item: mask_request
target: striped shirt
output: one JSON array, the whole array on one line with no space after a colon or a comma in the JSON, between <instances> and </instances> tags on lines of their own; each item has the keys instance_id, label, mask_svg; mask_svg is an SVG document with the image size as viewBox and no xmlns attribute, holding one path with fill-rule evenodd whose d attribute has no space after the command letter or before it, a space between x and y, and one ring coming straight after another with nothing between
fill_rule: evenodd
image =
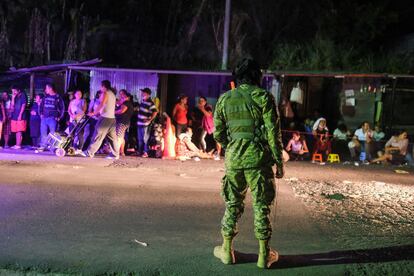
<instances>
[{"instance_id":1,"label":"striped shirt","mask_svg":"<svg viewBox=\"0 0 414 276\"><path fill-rule=\"evenodd\" d=\"M142 101L139 106L138 117L137 125L140 126L147 126L150 124L150 120L154 112L157 112L157 109L154 103L151 99L147 99L149 100L142 100Z\"/></svg>"}]
</instances>

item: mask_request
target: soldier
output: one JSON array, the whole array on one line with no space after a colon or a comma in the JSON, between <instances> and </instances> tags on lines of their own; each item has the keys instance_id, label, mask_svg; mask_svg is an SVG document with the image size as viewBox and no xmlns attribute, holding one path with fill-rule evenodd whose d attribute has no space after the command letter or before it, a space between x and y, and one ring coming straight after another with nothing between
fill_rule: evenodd
<instances>
[{"instance_id":1,"label":"soldier","mask_svg":"<svg viewBox=\"0 0 414 276\"><path fill-rule=\"evenodd\" d=\"M276 178L282 178L284 174L282 155L283 148L281 138L280 123L274 99L272 95L260 87L262 75L258 64L251 59L246 58L239 63L233 72L238 87L225 93L219 98L214 116L215 128L214 137L226 150L225 162L226 172L222 182L222 195L225 202L226 208L221 225L221 231L223 238L223 245L214 247L214 255L225 264L234 264L235 260L232 242L237 233L237 221L241 216L244 210L244 201L248 187L250 188L253 200L255 235L259 242L259 253L257 266L261 268L268 268L278 260L278 253L269 247L272 230L269 216L275 196L275 190L274 173L271 167L276 163Z\"/></svg>"}]
</instances>

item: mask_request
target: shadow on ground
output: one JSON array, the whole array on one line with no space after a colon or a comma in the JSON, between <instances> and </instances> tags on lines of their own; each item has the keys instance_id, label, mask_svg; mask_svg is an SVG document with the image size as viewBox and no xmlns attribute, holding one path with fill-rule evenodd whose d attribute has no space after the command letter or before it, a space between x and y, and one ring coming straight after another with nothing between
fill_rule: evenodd
<instances>
[{"instance_id":1,"label":"shadow on ground","mask_svg":"<svg viewBox=\"0 0 414 276\"><path fill-rule=\"evenodd\" d=\"M414 260L414 245L406 245L402 246L398 246L380 248L342 251L335 251L323 253L300 255L280 255L279 261L272 265L271 269L281 269L303 267L310 266L331 265L365 263L374 263L409 260ZM235 251L236 259L236 263L248 263L257 262L258 254L252 254L239 252Z\"/></svg>"}]
</instances>

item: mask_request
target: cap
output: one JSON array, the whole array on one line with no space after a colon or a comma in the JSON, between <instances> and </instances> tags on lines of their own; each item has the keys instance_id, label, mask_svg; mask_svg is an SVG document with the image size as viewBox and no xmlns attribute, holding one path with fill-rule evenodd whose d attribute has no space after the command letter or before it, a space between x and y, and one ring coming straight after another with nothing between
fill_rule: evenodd
<instances>
[{"instance_id":1,"label":"cap","mask_svg":"<svg viewBox=\"0 0 414 276\"><path fill-rule=\"evenodd\" d=\"M143 89L140 89L140 91L146 93L150 95L152 94L152 92L150 88L147 87Z\"/></svg>"}]
</instances>

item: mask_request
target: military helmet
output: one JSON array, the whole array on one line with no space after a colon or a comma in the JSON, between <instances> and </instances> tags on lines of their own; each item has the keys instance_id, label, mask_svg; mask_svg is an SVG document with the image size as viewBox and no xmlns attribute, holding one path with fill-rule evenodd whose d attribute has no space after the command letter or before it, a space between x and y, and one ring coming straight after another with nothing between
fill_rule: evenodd
<instances>
[{"instance_id":1,"label":"military helmet","mask_svg":"<svg viewBox=\"0 0 414 276\"><path fill-rule=\"evenodd\" d=\"M239 61L237 65L232 72L233 76L238 84L251 84L260 86L261 82L262 74L259 64L254 60L251 58L244 58Z\"/></svg>"}]
</instances>

